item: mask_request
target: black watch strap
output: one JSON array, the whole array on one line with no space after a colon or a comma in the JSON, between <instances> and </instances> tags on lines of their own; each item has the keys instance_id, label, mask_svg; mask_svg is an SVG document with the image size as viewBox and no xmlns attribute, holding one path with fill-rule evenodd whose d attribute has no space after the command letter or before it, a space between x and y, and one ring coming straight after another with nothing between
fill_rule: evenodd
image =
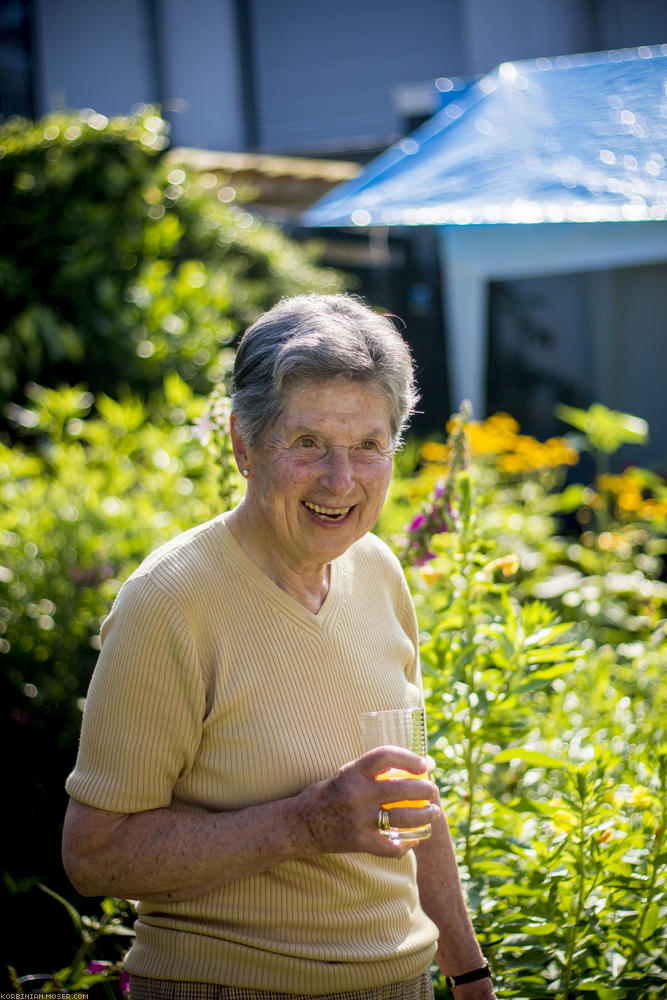
<instances>
[{"instance_id":1,"label":"black watch strap","mask_svg":"<svg viewBox=\"0 0 667 1000\"><path fill-rule=\"evenodd\" d=\"M445 980L450 989L452 989L457 986L477 981L482 979L491 977L491 973L488 963L481 968L455 976L446 975Z\"/></svg>"}]
</instances>

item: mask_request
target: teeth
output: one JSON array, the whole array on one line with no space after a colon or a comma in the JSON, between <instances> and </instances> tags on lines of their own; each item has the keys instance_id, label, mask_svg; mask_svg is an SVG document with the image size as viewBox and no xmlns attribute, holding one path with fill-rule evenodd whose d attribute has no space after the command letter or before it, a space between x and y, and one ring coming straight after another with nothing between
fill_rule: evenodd
<instances>
[{"instance_id":1,"label":"teeth","mask_svg":"<svg viewBox=\"0 0 667 1000\"><path fill-rule=\"evenodd\" d=\"M303 501L306 507L316 513L332 517L341 517L347 515L351 509L351 507L339 508L334 508L324 507L307 501Z\"/></svg>"}]
</instances>

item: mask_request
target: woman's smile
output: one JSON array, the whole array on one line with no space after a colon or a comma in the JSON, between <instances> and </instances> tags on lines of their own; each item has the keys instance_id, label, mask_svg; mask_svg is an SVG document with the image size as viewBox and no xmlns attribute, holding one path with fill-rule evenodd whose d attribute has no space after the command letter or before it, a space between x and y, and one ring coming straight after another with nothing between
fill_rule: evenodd
<instances>
[{"instance_id":1,"label":"woman's smile","mask_svg":"<svg viewBox=\"0 0 667 1000\"><path fill-rule=\"evenodd\" d=\"M302 502L306 509L325 521L336 522L343 520L353 509L355 505L335 508L314 503L306 500Z\"/></svg>"},{"instance_id":2,"label":"woman's smile","mask_svg":"<svg viewBox=\"0 0 667 1000\"><path fill-rule=\"evenodd\" d=\"M325 581L328 577L328 565L374 526L384 504L393 469L393 454L389 411L384 395L377 385L338 377L326 380L309 380L287 390L281 414L256 445L247 446L236 428L234 433L237 461L248 470L248 489L239 511L246 550L278 583L284 578Z\"/></svg>"}]
</instances>

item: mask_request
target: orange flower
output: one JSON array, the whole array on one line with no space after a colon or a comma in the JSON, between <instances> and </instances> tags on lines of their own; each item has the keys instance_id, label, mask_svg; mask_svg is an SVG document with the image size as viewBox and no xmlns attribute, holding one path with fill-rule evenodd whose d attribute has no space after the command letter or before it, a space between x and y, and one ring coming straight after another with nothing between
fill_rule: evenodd
<instances>
[{"instance_id":1,"label":"orange flower","mask_svg":"<svg viewBox=\"0 0 667 1000\"><path fill-rule=\"evenodd\" d=\"M489 568L493 570L499 570L503 576L510 576L516 574L520 567L519 558L514 554L509 554L495 560L489 564Z\"/></svg>"},{"instance_id":2,"label":"orange flower","mask_svg":"<svg viewBox=\"0 0 667 1000\"><path fill-rule=\"evenodd\" d=\"M421 449L420 456L425 461L431 462L446 463L449 457L449 449L446 444L438 442L429 441L424 443Z\"/></svg>"}]
</instances>

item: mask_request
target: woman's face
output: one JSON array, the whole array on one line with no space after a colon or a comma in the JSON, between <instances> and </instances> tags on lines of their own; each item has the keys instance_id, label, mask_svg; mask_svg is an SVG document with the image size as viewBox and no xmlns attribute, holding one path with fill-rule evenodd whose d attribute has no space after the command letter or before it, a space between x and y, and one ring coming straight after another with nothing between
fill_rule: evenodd
<instances>
[{"instance_id":1,"label":"woman's face","mask_svg":"<svg viewBox=\"0 0 667 1000\"><path fill-rule=\"evenodd\" d=\"M234 428L235 453L240 466L250 470L244 509L255 538L270 558L277 558L295 569L322 566L338 556L374 526L385 500L393 469L390 417L384 394L378 386L337 377L326 381L315 380L298 384L287 392L282 413L258 444L248 448Z\"/></svg>"}]
</instances>

